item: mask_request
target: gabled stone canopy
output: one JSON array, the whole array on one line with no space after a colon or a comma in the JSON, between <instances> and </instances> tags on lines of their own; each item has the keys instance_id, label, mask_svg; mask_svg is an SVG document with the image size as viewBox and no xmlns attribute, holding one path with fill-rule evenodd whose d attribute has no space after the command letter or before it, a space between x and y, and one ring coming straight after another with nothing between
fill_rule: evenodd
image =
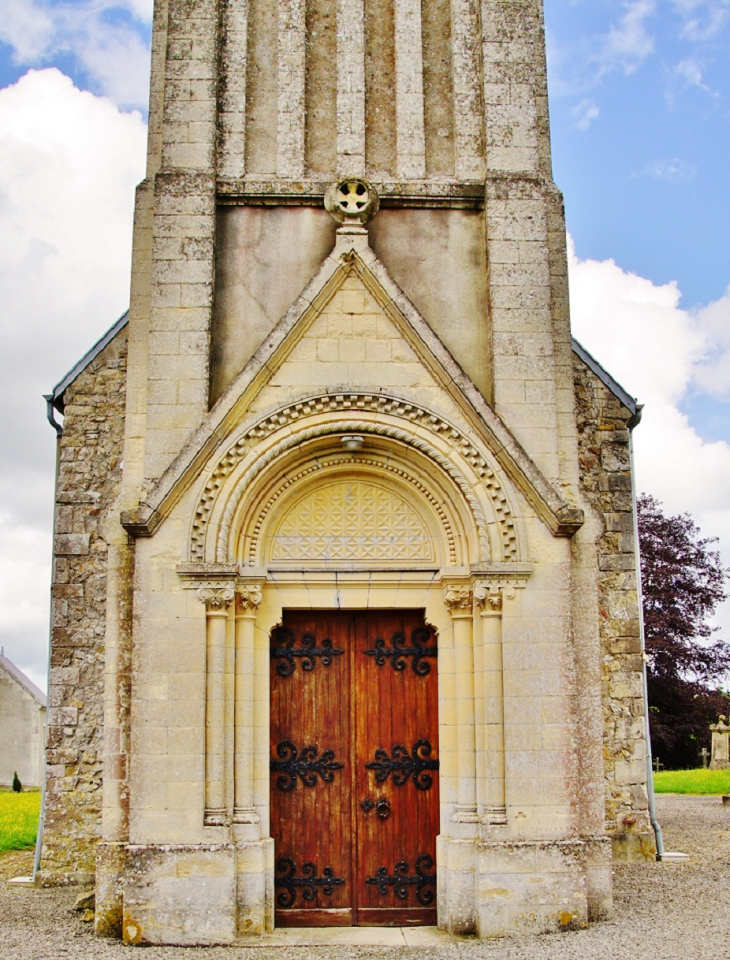
<instances>
[{"instance_id":1,"label":"gabled stone canopy","mask_svg":"<svg viewBox=\"0 0 730 960\"><path fill-rule=\"evenodd\" d=\"M554 489L439 340L370 249L365 228L341 227L335 247L305 290L227 390L135 512L123 514L122 523L134 536L151 536L179 497L206 467L225 458L243 423L253 429L258 411L276 420L276 406L261 401L268 388L275 384L284 366L289 364L289 389L299 404L314 395L303 386L331 365L330 380L320 386L319 394L345 394L376 382L382 384L379 395L401 398L405 403L429 394L449 397L453 413L467 422L469 435L462 442L476 440L525 496L554 536L572 536L583 522L583 512L567 503ZM375 352L369 361L365 351L366 328L350 340L360 339L364 355L352 363L363 383L353 383L342 363L323 364L320 355L316 368L304 357L303 341L321 340L316 326L331 300L342 291L349 277L355 279L355 288L345 292L345 296L376 304L372 317L379 313L380 328L369 342L397 341L403 344L402 364L380 363ZM438 407L423 403L423 417L444 416ZM386 373L405 383L406 391L382 380ZM299 369L292 379L292 366Z\"/></svg>"}]
</instances>

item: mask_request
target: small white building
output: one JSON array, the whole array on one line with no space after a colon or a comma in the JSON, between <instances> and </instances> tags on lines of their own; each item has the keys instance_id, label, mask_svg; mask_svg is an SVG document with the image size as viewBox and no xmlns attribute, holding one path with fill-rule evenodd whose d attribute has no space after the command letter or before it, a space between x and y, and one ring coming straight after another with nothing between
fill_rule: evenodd
<instances>
[{"instance_id":1,"label":"small white building","mask_svg":"<svg viewBox=\"0 0 730 960\"><path fill-rule=\"evenodd\" d=\"M0 657L0 786L11 786L15 771L24 787L40 787L43 778L46 711L47 699L45 694L13 663L1 652Z\"/></svg>"}]
</instances>

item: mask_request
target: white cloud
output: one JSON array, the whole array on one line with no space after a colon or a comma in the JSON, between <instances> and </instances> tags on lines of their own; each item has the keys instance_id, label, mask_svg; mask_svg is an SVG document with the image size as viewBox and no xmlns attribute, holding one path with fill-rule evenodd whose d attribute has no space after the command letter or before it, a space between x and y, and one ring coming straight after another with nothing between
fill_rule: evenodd
<instances>
[{"instance_id":1,"label":"white cloud","mask_svg":"<svg viewBox=\"0 0 730 960\"><path fill-rule=\"evenodd\" d=\"M3 292L0 336L0 408L6 411L0 423L0 636L7 654L37 681L43 677L47 642L50 536L55 445L42 398L128 305L134 187L144 174L146 128L139 114L122 113L110 101L79 90L57 69L30 72L15 85L0 90L0 286Z\"/></svg>"},{"instance_id":2,"label":"white cloud","mask_svg":"<svg viewBox=\"0 0 730 960\"><path fill-rule=\"evenodd\" d=\"M645 278L624 271L613 261L578 260L571 244L569 262L573 334L632 395L645 405L641 424L634 433L638 489L655 495L671 514L690 512L706 536L718 536L725 565L730 565L730 443L704 441L679 409L680 403L690 389L707 389L711 383L721 390L723 377L730 368L730 292L718 302L693 313L680 307L681 293L675 283L657 286ZM719 610L718 621L730 641L730 601ZM729 399L726 386L721 398Z\"/></svg>"},{"instance_id":3,"label":"white cloud","mask_svg":"<svg viewBox=\"0 0 730 960\"><path fill-rule=\"evenodd\" d=\"M693 56L683 59L670 70L667 75L667 83L665 98L669 108L673 107L678 96L690 90L696 90L705 94L714 101L719 101L721 94L717 91L712 89L704 80L703 68L697 57Z\"/></svg>"},{"instance_id":4,"label":"white cloud","mask_svg":"<svg viewBox=\"0 0 730 960\"><path fill-rule=\"evenodd\" d=\"M574 127L582 131L587 131L591 125L600 115L600 108L590 99L586 98L571 109L571 115L575 118Z\"/></svg>"},{"instance_id":5,"label":"white cloud","mask_svg":"<svg viewBox=\"0 0 730 960\"><path fill-rule=\"evenodd\" d=\"M639 176L648 176L657 180L673 183L683 182L694 178L697 173L697 166L675 157L670 159L656 160L651 161L640 171Z\"/></svg>"},{"instance_id":6,"label":"white cloud","mask_svg":"<svg viewBox=\"0 0 730 960\"><path fill-rule=\"evenodd\" d=\"M704 359L694 368L694 379L696 387L716 399L730 402L730 286L721 299L707 306L694 310L694 317L697 327L702 331L706 346Z\"/></svg>"},{"instance_id":7,"label":"white cloud","mask_svg":"<svg viewBox=\"0 0 730 960\"><path fill-rule=\"evenodd\" d=\"M646 20L656 12L656 0L628 0L623 5L625 11L618 24L610 28L604 39L599 58L601 75L611 70L620 69L627 75L633 73L647 57L654 53L654 39L646 30Z\"/></svg>"},{"instance_id":8,"label":"white cloud","mask_svg":"<svg viewBox=\"0 0 730 960\"><path fill-rule=\"evenodd\" d=\"M22 65L35 66L47 64L55 57L65 54L72 55L98 92L110 97L118 106L147 108L148 95L149 51L145 32L152 15L152 0L76 0L72 2L54 3L50 0L3 0L3 16L0 20L0 39L12 48L15 61Z\"/></svg>"},{"instance_id":9,"label":"white cloud","mask_svg":"<svg viewBox=\"0 0 730 960\"><path fill-rule=\"evenodd\" d=\"M600 86L605 79L616 72L631 76L655 51L655 39L647 27L647 22L657 11L658 0L626 0L619 4L622 12L616 23L606 24L604 29L586 33L569 43L560 43L551 31L547 30L547 52L550 71L550 89L552 94L560 96L585 97L570 110L576 119L575 128L585 131L600 114L599 105L584 95Z\"/></svg>"},{"instance_id":10,"label":"white cloud","mask_svg":"<svg viewBox=\"0 0 730 960\"><path fill-rule=\"evenodd\" d=\"M673 0L673 4L680 14L683 20L681 35L684 39L694 42L703 42L713 39L719 34L730 19L730 0Z\"/></svg>"}]
</instances>

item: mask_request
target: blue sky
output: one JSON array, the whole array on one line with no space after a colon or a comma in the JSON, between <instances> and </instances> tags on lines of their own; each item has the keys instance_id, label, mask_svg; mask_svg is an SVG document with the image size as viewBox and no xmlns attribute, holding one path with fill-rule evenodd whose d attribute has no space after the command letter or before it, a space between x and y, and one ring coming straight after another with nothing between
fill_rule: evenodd
<instances>
[{"instance_id":1,"label":"blue sky","mask_svg":"<svg viewBox=\"0 0 730 960\"><path fill-rule=\"evenodd\" d=\"M545 0L555 181L565 191L567 223L579 257L601 260L612 258L620 267L660 284L675 281L682 295L681 305L689 310L720 299L730 283L730 2L725 0L642 0L618 3L612 0ZM710 396L691 385L678 405L704 440L730 440L730 405L726 396Z\"/></svg>"},{"instance_id":2,"label":"blue sky","mask_svg":"<svg viewBox=\"0 0 730 960\"><path fill-rule=\"evenodd\" d=\"M546 0L555 180L565 190L568 225L580 256L602 259L614 258L620 266L660 283L677 280L686 308L718 299L730 283L730 167L730 4L725 0L693 0L621 2L610 0Z\"/></svg>"},{"instance_id":3,"label":"blue sky","mask_svg":"<svg viewBox=\"0 0 730 960\"><path fill-rule=\"evenodd\" d=\"M730 0L545 0L555 180L564 192L571 245L571 309L575 335L646 408L635 442L639 488L656 495L671 513L691 512L706 535L720 537L725 563L730 564L730 254ZM41 398L125 309L128 299L134 185L144 176L145 129L152 0L2 0L0 35L0 405L14 414L0 421L0 640L9 656L43 686L46 644L54 445ZM730 602L720 610L717 622L730 640Z\"/></svg>"}]
</instances>

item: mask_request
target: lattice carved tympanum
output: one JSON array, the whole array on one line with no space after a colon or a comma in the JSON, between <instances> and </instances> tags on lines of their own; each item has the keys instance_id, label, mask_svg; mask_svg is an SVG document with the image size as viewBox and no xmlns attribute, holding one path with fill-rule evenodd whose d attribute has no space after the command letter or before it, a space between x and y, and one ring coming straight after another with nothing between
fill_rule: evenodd
<instances>
[{"instance_id":1,"label":"lattice carved tympanum","mask_svg":"<svg viewBox=\"0 0 730 960\"><path fill-rule=\"evenodd\" d=\"M411 505L392 491L377 484L360 479L343 479L315 488L298 501L284 517L272 537L270 560L276 563L337 561L352 563L379 563L390 562L435 563L434 544L427 526Z\"/></svg>"}]
</instances>

